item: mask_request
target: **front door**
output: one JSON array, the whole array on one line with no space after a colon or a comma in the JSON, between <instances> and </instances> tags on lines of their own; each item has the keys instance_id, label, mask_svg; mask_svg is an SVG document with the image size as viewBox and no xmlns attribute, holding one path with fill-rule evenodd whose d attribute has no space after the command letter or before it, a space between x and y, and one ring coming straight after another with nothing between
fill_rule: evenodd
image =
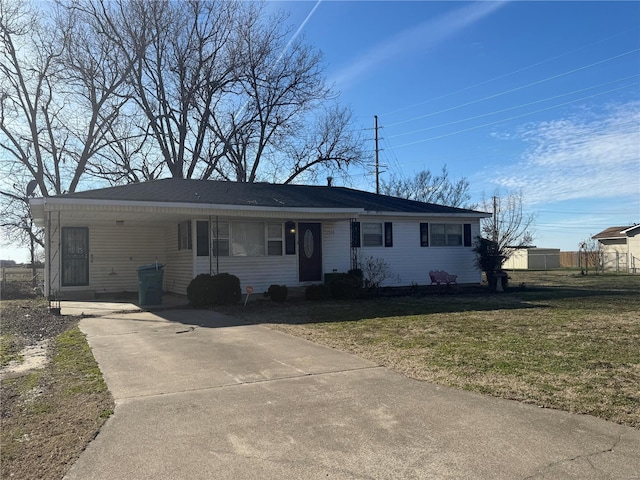
<instances>
[{"instance_id":1,"label":"front door","mask_svg":"<svg viewBox=\"0 0 640 480\"><path fill-rule=\"evenodd\" d=\"M62 230L62 286L85 286L89 284L88 239L88 228L82 227L64 227Z\"/></svg>"},{"instance_id":2,"label":"front door","mask_svg":"<svg viewBox=\"0 0 640 480\"><path fill-rule=\"evenodd\" d=\"M299 281L321 281L322 275L321 235L322 231L320 223L298 223Z\"/></svg>"}]
</instances>

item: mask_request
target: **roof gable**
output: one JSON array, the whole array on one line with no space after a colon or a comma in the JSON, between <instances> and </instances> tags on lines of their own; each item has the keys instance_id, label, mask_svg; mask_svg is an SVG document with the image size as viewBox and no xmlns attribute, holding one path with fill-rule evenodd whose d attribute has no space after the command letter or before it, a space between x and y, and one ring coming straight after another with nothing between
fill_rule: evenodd
<instances>
[{"instance_id":1,"label":"roof gable","mask_svg":"<svg viewBox=\"0 0 640 480\"><path fill-rule=\"evenodd\" d=\"M481 212L409 200L341 187L259 183L249 183L171 178L60 195L52 198L83 201L88 200L106 202L148 202L172 204L225 205L251 207L336 209L355 208L370 212L409 213L470 214L479 215Z\"/></svg>"},{"instance_id":2,"label":"roof gable","mask_svg":"<svg viewBox=\"0 0 640 480\"><path fill-rule=\"evenodd\" d=\"M632 226L618 226L614 227L610 227L597 234L592 237L592 239L600 240L605 239L622 239L627 238L626 231L632 228Z\"/></svg>"}]
</instances>

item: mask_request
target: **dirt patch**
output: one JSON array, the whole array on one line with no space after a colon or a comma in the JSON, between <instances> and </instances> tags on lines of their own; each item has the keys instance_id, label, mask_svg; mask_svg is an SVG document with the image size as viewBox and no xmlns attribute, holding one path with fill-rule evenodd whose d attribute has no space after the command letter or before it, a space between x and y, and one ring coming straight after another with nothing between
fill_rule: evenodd
<instances>
[{"instance_id":1,"label":"dirt patch","mask_svg":"<svg viewBox=\"0 0 640 480\"><path fill-rule=\"evenodd\" d=\"M33 370L45 368L49 361L49 355L50 339L44 339L33 345L26 345L19 353L20 360L13 360L7 365L0 370L0 380L8 378L14 378L20 376Z\"/></svg>"},{"instance_id":2,"label":"dirt patch","mask_svg":"<svg viewBox=\"0 0 640 480\"><path fill-rule=\"evenodd\" d=\"M2 354L4 366L1 372L0 407L0 456L0 478L41 479L61 479L112 412L113 400L108 392L84 337L77 327L78 317L53 315L49 312L47 303L41 299L0 301L1 312Z\"/></svg>"}]
</instances>

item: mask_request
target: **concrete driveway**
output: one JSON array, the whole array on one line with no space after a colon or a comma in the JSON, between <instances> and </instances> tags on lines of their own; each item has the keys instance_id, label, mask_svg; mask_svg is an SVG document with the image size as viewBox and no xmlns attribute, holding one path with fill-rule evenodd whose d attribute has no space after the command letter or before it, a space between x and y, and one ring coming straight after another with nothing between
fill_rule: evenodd
<instances>
[{"instance_id":1,"label":"concrete driveway","mask_svg":"<svg viewBox=\"0 0 640 480\"><path fill-rule=\"evenodd\" d=\"M80 321L116 402L115 412L70 471L65 479L306 479L640 479L640 431L589 417L569 414L413 381L367 361L257 325L246 325L210 311L175 310L159 312L116 313Z\"/></svg>"}]
</instances>

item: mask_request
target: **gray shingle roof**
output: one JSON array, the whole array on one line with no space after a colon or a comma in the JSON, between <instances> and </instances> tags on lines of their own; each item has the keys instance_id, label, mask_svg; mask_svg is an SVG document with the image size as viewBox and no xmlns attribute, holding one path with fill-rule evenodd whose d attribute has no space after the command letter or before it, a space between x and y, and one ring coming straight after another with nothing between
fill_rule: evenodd
<instances>
[{"instance_id":1,"label":"gray shingle roof","mask_svg":"<svg viewBox=\"0 0 640 480\"><path fill-rule=\"evenodd\" d=\"M272 184L266 183L246 183L170 178L61 195L53 198L117 201L205 204L255 206L259 207L322 208L359 208L369 211L408 213L436 213L447 214L480 213L476 211L414 201L341 187Z\"/></svg>"},{"instance_id":2,"label":"gray shingle roof","mask_svg":"<svg viewBox=\"0 0 640 480\"><path fill-rule=\"evenodd\" d=\"M597 234L592 237L592 239L616 239L625 238L628 236L622 232L628 229L632 228L632 226L616 226L614 227L610 227Z\"/></svg>"}]
</instances>

